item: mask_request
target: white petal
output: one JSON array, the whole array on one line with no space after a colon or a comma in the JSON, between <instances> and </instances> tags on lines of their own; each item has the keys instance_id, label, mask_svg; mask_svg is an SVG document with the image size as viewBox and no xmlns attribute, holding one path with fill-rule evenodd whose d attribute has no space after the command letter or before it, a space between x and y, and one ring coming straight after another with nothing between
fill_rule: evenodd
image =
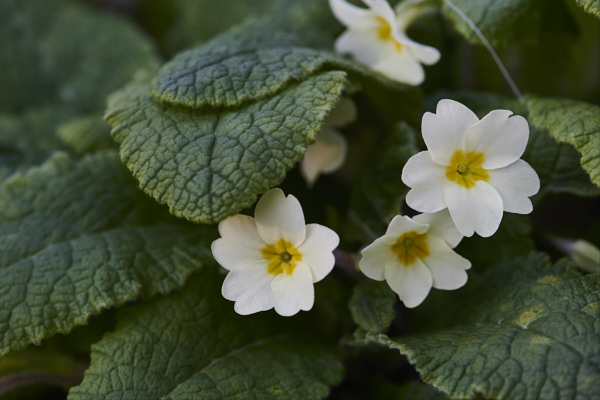
<instances>
[{"instance_id":1,"label":"white petal","mask_svg":"<svg viewBox=\"0 0 600 400\"><path fill-rule=\"evenodd\" d=\"M350 98L346 97L342 97L336 106L331 111L327 117L325 122L326 126L331 126L340 128L345 126L351 123L356 119L357 113L357 109L355 103Z\"/></svg>"},{"instance_id":2,"label":"white petal","mask_svg":"<svg viewBox=\"0 0 600 400\"><path fill-rule=\"evenodd\" d=\"M269 244L273 244L282 238L291 243L294 247L298 247L305 239L305 221L302 209L298 200L292 195L285 196L280 189L276 188L270 190L261 197L255 209L255 219L259 235Z\"/></svg>"},{"instance_id":3,"label":"white petal","mask_svg":"<svg viewBox=\"0 0 600 400\"><path fill-rule=\"evenodd\" d=\"M450 182L445 188L444 194L452 218L460 232L465 236L470 237L475 232L484 237L488 237L494 234L498 228L502 218L503 210L503 204L500 196L493 186L486 182L482 181L477 181L473 187L469 189L463 187L454 182Z\"/></svg>"},{"instance_id":4,"label":"white petal","mask_svg":"<svg viewBox=\"0 0 600 400\"><path fill-rule=\"evenodd\" d=\"M349 53L359 62L368 66L371 66L381 59L385 52L390 50L387 43L380 40L377 34L376 28L365 30L347 30L338 37L335 43L336 52L344 54Z\"/></svg>"},{"instance_id":5,"label":"white petal","mask_svg":"<svg viewBox=\"0 0 600 400\"><path fill-rule=\"evenodd\" d=\"M234 310L239 314L246 315L271 309L275 304L276 297L271 288L271 283L275 276L268 273L268 262L260 262L248 263L236 265L229 273L223 282L222 293L223 297L229 300L235 301Z\"/></svg>"},{"instance_id":6,"label":"white petal","mask_svg":"<svg viewBox=\"0 0 600 400\"><path fill-rule=\"evenodd\" d=\"M429 237L428 243L430 254L422 260L430 270L433 277L433 287L438 289L451 290L457 289L463 286L467 281L467 273L464 271L471 267L471 263L466 259L462 257L449 248L446 242L435 237Z\"/></svg>"},{"instance_id":7,"label":"white petal","mask_svg":"<svg viewBox=\"0 0 600 400\"><path fill-rule=\"evenodd\" d=\"M444 165L448 165L452 154L457 150L463 148L465 135L468 127L480 121L475 114L465 106L458 102L448 99L443 99L438 102L435 114L429 112L424 114L422 121L422 135L433 160L437 163Z\"/></svg>"},{"instance_id":8,"label":"white petal","mask_svg":"<svg viewBox=\"0 0 600 400\"><path fill-rule=\"evenodd\" d=\"M420 259L416 259L414 263L409 266L405 266L399 262L388 263L385 270L385 277L392 290L397 293L401 301L409 308L413 308L422 303L427 296L432 286L433 279L430 271Z\"/></svg>"},{"instance_id":9,"label":"white petal","mask_svg":"<svg viewBox=\"0 0 600 400\"><path fill-rule=\"evenodd\" d=\"M368 277L375 280L381 281L385 279L385 266L394 259L397 257L391 250L391 245L395 242L395 238L386 235L377 239L372 243L361 251L362 256L359 262L359 269Z\"/></svg>"},{"instance_id":10,"label":"white petal","mask_svg":"<svg viewBox=\"0 0 600 400\"><path fill-rule=\"evenodd\" d=\"M519 159L525 150L529 136L529 127L525 118L518 116L509 117L513 112L506 110L494 110L489 113L478 122L470 127L467 132L465 140L465 151L477 151L485 154L485 160L482 166L486 170L504 167Z\"/></svg>"},{"instance_id":11,"label":"white petal","mask_svg":"<svg viewBox=\"0 0 600 400\"><path fill-rule=\"evenodd\" d=\"M302 310L307 311L312 308L314 301L314 289L312 279L312 274L308 265L302 262L298 262L294 271L290 276L285 273L277 275L271 284L271 288L277 297L275 305L275 311L282 316L290 316L295 314Z\"/></svg>"},{"instance_id":12,"label":"white petal","mask_svg":"<svg viewBox=\"0 0 600 400\"><path fill-rule=\"evenodd\" d=\"M335 259L332 252L339 245L339 236L332 230L324 226L317 224L308 224L306 227L306 238L298 250L302 255L302 261L309 266L312 274L312 282L318 282L331 272L335 264Z\"/></svg>"},{"instance_id":13,"label":"white petal","mask_svg":"<svg viewBox=\"0 0 600 400\"><path fill-rule=\"evenodd\" d=\"M463 236L457 228L447 208L443 210L435 213L426 213L417 215L413 217L413 221L423 224L428 224L429 228L427 231L428 236L431 236L439 238L443 240L452 248L456 247L460 242L462 240Z\"/></svg>"},{"instance_id":14,"label":"white petal","mask_svg":"<svg viewBox=\"0 0 600 400\"><path fill-rule=\"evenodd\" d=\"M423 212L437 212L447 207L443 193L444 187L448 181L445 174L445 167L435 163L427 150L416 154L408 160L403 169L401 177L402 181L408 186L412 188L408 193L406 199L409 206L414 209Z\"/></svg>"},{"instance_id":15,"label":"white petal","mask_svg":"<svg viewBox=\"0 0 600 400\"><path fill-rule=\"evenodd\" d=\"M489 182L498 192L502 199L504 211L521 214L529 214L533 209L531 201L528 197L532 196L538 192L540 187L540 181L538 176L534 169L526 162L520 159L506 167L492 170L489 171L490 178Z\"/></svg>"},{"instance_id":16,"label":"white petal","mask_svg":"<svg viewBox=\"0 0 600 400\"><path fill-rule=\"evenodd\" d=\"M405 83L412 85L417 85L423 82L425 76L423 68L419 61L411 55L411 53L404 48L398 50L393 42L389 41L385 45L384 50L378 60L370 65L373 70L377 71L398 82Z\"/></svg>"},{"instance_id":17,"label":"white petal","mask_svg":"<svg viewBox=\"0 0 600 400\"><path fill-rule=\"evenodd\" d=\"M396 26L396 16L394 11L389 4L387 0L370 0L367 2L366 0L365 2L370 8L372 12L379 16L387 21L391 28Z\"/></svg>"},{"instance_id":18,"label":"white petal","mask_svg":"<svg viewBox=\"0 0 600 400\"><path fill-rule=\"evenodd\" d=\"M426 224L419 223L406 216L397 215L393 218L388 227L386 232L386 236L393 236L395 241L397 237L405 233L410 231L414 231L418 234L422 234L428 231L429 226Z\"/></svg>"},{"instance_id":19,"label":"white petal","mask_svg":"<svg viewBox=\"0 0 600 400\"><path fill-rule=\"evenodd\" d=\"M212 253L217 262L225 268L229 270L241 262L258 261L264 260L260 250L267 245L259 235L254 218L243 215L235 215L224 220L219 223L219 232L222 237L214 241L211 246Z\"/></svg>"},{"instance_id":20,"label":"white petal","mask_svg":"<svg viewBox=\"0 0 600 400\"><path fill-rule=\"evenodd\" d=\"M370 20L372 17L372 12L369 10L357 7L343 0L329 0L330 8L337 19L343 24L349 27L358 26L362 26L365 22L365 20Z\"/></svg>"},{"instance_id":21,"label":"white petal","mask_svg":"<svg viewBox=\"0 0 600 400\"><path fill-rule=\"evenodd\" d=\"M409 52L413 58L424 64L429 65L435 64L440 58L440 52L435 48L418 43L409 38L402 34L396 34L396 40L404 46L405 46L405 50Z\"/></svg>"},{"instance_id":22,"label":"white petal","mask_svg":"<svg viewBox=\"0 0 600 400\"><path fill-rule=\"evenodd\" d=\"M333 172L341 167L345 160L347 152L347 143L345 138L335 130L325 126L316 137L316 142L307 148L304 158L300 164L300 171L310 187L313 185L320 173L329 173Z\"/></svg>"}]
</instances>

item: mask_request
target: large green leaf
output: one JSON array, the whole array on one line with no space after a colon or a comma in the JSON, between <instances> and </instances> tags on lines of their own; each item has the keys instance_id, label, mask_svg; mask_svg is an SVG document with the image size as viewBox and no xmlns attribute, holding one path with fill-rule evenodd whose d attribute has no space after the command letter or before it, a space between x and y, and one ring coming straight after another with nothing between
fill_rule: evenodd
<instances>
[{"instance_id":1,"label":"large green leaf","mask_svg":"<svg viewBox=\"0 0 600 400\"><path fill-rule=\"evenodd\" d=\"M599 18L600 18L600 1L598 0L576 0L576 3L580 6L587 12Z\"/></svg>"},{"instance_id":2,"label":"large green leaf","mask_svg":"<svg viewBox=\"0 0 600 400\"><path fill-rule=\"evenodd\" d=\"M163 102L197 108L207 105L214 106L238 106L248 101L259 99L274 95L294 81L301 81L323 68L326 63L342 69L360 72L383 80L389 84L399 87L380 75L359 64L348 60L332 52L306 47L312 44L313 35L300 32L292 27L268 21L255 21L221 35L204 45L182 53L163 66L153 81L151 89L152 95Z\"/></svg>"},{"instance_id":3,"label":"large green leaf","mask_svg":"<svg viewBox=\"0 0 600 400\"><path fill-rule=\"evenodd\" d=\"M557 141L572 144L581 154L581 165L589 174L593 183L600 187L600 107L587 103L565 99L549 98L542 98L528 95L525 99L532 123L542 129L546 129Z\"/></svg>"},{"instance_id":4,"label":"large green leaf","mask_svg":"<svg viewBox=\"0 0 600 400\"><path fill-rule=\"evenodd\" d=\"M541 254L533 254L528 257L503 263L488 271L473 288L454 317L457 325L437 332L391 339L385 335L366 333L363 339L384 344L405 354L421 374L424 381L447 393L454 398L469 398L480 395L486 398L559 399L594 398L600 378L600 340L600 274L580 275L570 261L563 260L551 266L548 257Z\"/></svg>"},{"instance_id":5,"label":"large green leaf","mask_svg":"<svg viewBox=\"0 0 600 400\"><path fill-rule=\"evenodd\" d=\"M354 320L360 327L366 331L374 333L379 333L387 331L396 315L393 307L397 300L397 296L385 281L377 281L366 279L358 284L354 289L349 305Z\"/></svg>"},{"instance_id":6,"label":"large green leaf","mask_svg":"<svg viewBox=\"0 0 600 400\"><path fill-rule=\"evenodd\" d=\"M567 23L568 13L561 0L505 0L501 1L491 0L451 0L447 1L442 0L442 13L469 42L476 44L481 44L480 40L473 30L460 14L447 3L450 3L475 24L491 45L496 46L519 42L536 42L543 37L544 31L555 29L560 26Z\"/></svg>"},{"instance_id":7,"label":"large green leaf","mask_svg":"<svg viewBox=\"0 0 600 400\"><path fill-rule=\"evenodd\" d=\"M222 299L220 292L221 278L207 268L188 282L183 290L154 300L138 307L122 310L116 330L106 335L100 342L92 346L91 364L81 385L70 390L69 399L194 399L270 399L274 398L317 399L326 398L330 386L339 383L342 373L342 365L330 352L321 347L288 334L257 334L255 317L244 317L234 314L232 304ZM258 330L264 330L265 324Z\"/></svg>"},{"instance_id":8,"label":"large green leaf","mask_svg":"<svg viewBox=\"0 0 600 400\"><path fill-rule=\"evenodd\" d=\"M104 107L106 96L129 80L132 74L139 68L157 66L157 61L153 49L147 40L129 24L116 17L63 1L27 0L0 0L0 62L3 67L0 77L0 110L16 112L33 105L48 104L61 104L73 112L101 111Z\"/></svg>"},{"instance_id":9,"label":"large green leaf","mask_svg":"<svg viewBox=\"0 0 600 400\"><path fill-rule=\"evenodd\" d=\"M187 276L199 267L208 254L208 244L213 233L177 221L137 189L134 182L113 151L96 153L77 162L64 154L58 154L39 167L30 168L26 173L14 175L0 185L0 302L0 356L57 333L69 332L74 326L84 324L90 315L97 314L104 308L122 304L141 295L147 297L182 286Z\"/></svg>"},{"instance_id":10,"label":"large green leaf","mask_svg":"<svg viewBox=\"0 0 600 400\"><path fill-rule=\"evenodd\" d=\"M314 137L319 131L325 116L338 100L346 83L345 72L331 71L318 74L292 85L273 97L231 110L202 108L197 110L167 105L150 96L147 83L134 83L109 98L109 106L105 118L113 127L112 135L121 145L121 158L139 181L141 188L159 202L168 204L172 213L195 222L214 223L254 203L256 196L282 180L289 169L303 157L306 147L314 142Z\"/></svg>"}]
</instances>

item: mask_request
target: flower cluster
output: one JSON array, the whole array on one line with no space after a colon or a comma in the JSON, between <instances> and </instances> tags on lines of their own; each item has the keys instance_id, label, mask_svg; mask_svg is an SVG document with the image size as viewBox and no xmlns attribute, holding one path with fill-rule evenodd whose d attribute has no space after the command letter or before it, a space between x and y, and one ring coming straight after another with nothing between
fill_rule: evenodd
<instances>
[{"instance_id":1,"label":"flower cluster","mask_svg":"<svg viewBox=\"0 0 600 400\"><path fill-rule=\"evenodd\" d=\"M385 234L362 250L358 267L368 278L386 281L407 307L415 307L423 302L432 288L454 291L465 284L471 263L453 250L465 236L479 235L488 238L498 230L504 211L528 215L533 207L529 198L539 191L540 181L534 169L521 159L529 138L528 121L507 110L493 110L480 119L467 107L453 100L439 100L435 113L425 113L422 120L422 133L427 149L412 156L404 166L401 179L410 189L406 197L407 205L423 214L412 217L398 215L392 219ZM256 207L255 218L238 214L219 223L221 237L211 244L214 257L229 272L223 283L222 295L235 303L235 312L249 314L274 308L280 315L289 316L312 308L314 300L313 284L323 279L336 263L332 252L340 242L337 234L329 228L316 224L305 225L302 207L294 196L285 196L280 189L272 189L261 197ZM349 53L358 61L396 81L417 85L425 79L422 64L434 64L441 56L436 49L416 43L405 36L406 28L421 12L408 2L402 3L395 13L385 0L363 0L369 9L356 7L343 0L329 0L333 14L348 28L337 40L335 46L338 52ZM334 171L344 163L347 147L345 139L336 129L353 121L356 114L355 105L348 99L343 99L331 113L313 145L308 148L299 169L310 187L320 174Z\"/></svg>"}]
</instances>

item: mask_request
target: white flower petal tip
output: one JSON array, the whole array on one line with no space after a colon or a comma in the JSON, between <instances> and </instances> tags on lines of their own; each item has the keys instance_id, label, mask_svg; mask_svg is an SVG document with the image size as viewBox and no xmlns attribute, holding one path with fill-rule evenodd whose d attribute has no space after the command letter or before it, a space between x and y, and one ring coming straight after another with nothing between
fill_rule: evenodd
<instances>
[{"instance_id":1,"label":"white flower petal tip","mask_svg":"<svg viewBox=\"0 0 600 400\"><path fill-rule=\"evenodd\" d=\"M427 113L423 116L422 131L427 150L412 156L405 165L402 174L402 181L411 188L406 197L407 204L417 211L431 213L447 209L459 232L464 236L471 236L476 233L483 237L489 237L497 231L504 211L522 214L529 214L533 208L529 198L538 192L540 187L539 177L530 165L520 159L525 150L529 135L528 124L524 117L514 115L510 110L493 110L480 120L472 111L455 100L444 99L439 101L435 113Z\"/></svg>"},{"instance_id":2,"label":"white flower petal tip","mask_svg":"<svg viewBox=\"0 0 600 400\"><path fill-rule=\"evenodd\" d=\"M255 218L242 215L237 215L221 221L219 225L220 238L213 242L211 248L215 260L230 272L223 282L222 297L235 302L234 309L238 314L245 315L273 309L282 316L289 316L312 309L314 301L314 283L320 281L333 269L335 262L333 251L339 243L339 237L333 230L318 224L305 225L303 211L297 199L291 195L287 196L279 189L272 189L261 197L256 207Z\"/></svg>"},{"instance_id":3,"label":"white flower petal tip","mask_svg":"<svg viewBox=\"0 0 600 400\"><path fill-rule=\"evenodd\" d=\"M368 9L360 8L350 4L343 0L328 0L334 16L348 28L337 40L335 46L337 52L349 54L359 62L395 81L412 85L419 85L424 79L424 71L421 63L428 65L436 63L441 55L437 49L417 43L408 38L405 33L409 25L421 12L420 7L402 7L396 14L387 1L383 0L374 0L364 1Z\"/></svg>"},{"instance_id":4,"label":"white flower petal tip","mask_svg":"<svg viewBox=\"0 0 600 400\"><path fill-rule=\"evenodd\" d=\"M359 265L360 270L371 279L385 280L407 308L416 307L424 301L432 287L445 290L459 289L467 282L466 270L471 267L470 262L451 250L463 238L454 225L447 210L433 214L422 214L411 218L404 216L395 216L384 235L362 250Z\"/></svg>"}]
</instances>

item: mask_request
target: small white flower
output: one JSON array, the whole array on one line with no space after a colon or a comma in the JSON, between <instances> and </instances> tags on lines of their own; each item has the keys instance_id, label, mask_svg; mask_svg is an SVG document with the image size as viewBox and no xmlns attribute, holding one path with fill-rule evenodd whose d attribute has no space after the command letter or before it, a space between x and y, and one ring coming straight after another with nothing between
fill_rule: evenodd
<instances>
[{"instance_id":1,"label":"small white flower","mask_svg":"<svg viewBox=\"0 0 600 400\"><path fill-rule=\"evenodd\" d=\"M300 171L310 188L321 173L332 173L341 167L345 160L347 152L347 140L334 128L340 128L354 121L356 117L356 107L353 101L348 98L342 98L337 106L332 110L320 132L316 137L316 142L307 148L304 158L300 164Z\"/></svg>"},{"instance_id":2,"label":"small white flower","mask_svg":"<svg viewBox=\"0 0 600 400\"><path fill-rule=\"evenodd\" d=\"M529 197L537 193L540 186L539 178L531 166L521 159L528 141L529 131L527 121L521 116L511 116L513 112L506 110L493 110L480 120L471 110L456 101L445 99L438 103L436 113L425 113L422 122L422 134L428 149L415 155L408 160L402 172L402 181L411 188L406 197L407 205L421 212L432 213L448 208L459 231L465 236L472 236L474 232L484 237L489 237L498 229L504 211L521 214L529 214L533 208Z\"/></svg>"},{"instance_id":3,"label":"small white flower","mask_svg":"<svg viewBox=\"0 0 600 400\"><path fill-rule=\"evenodd\" d=\"M360 8L350 4L343 0L329 0L330 7L338 20L348 28L338 39L335 44L336 51L340 53L349 53L359 62L364 64L396 81L414 85L420 84L424 79L424 71L421 63L428 65L436 63L441 56L437 49L417 43L408 38L405 33L408 26L419 13L415 7L399 7L396 15L386 0L362 0L370 9Z\"/></svg>"},{"instance_id":4,"label":"small white flower","mask_svg":"<svg viewBox=\"0 0 600 400\"><path fill-rule=\"evenodd\" d=\"M406 216L396 216L389 225L385 235L379 238L361 251L362 256L358 266L364 274L374 280L385 280L407 307L412 308L422 303L428 294L432 286L438 289L451 290L462 287L467 281L466 270L470 268L470 262L453 251L462 238L446 210L432 214L420 214L411 219Z\"/></svg>"},{"instance_id":5,"label":"small white flower","mask_svg":"<svg viewBox=\"0 0 600 400\"><path fill-rule=\"evenodd\" d=\"M234 308L237 313L246 315L275 308L276 312L283 316L291 316L302 310L310 310L314 302L314 292L313 283L320 281L331 271L336 261L332 253L339 243L339 236L330 229L318 224L306 224L300 203L293 195L285 196L281 189L271 189L260 198L255 210L255 218L243 215L232 216L218 223L221 237L213 242L211 248L214 257L222 266L230 271L224 281L222 291L224 297L235 302Z\"/></svg>"}]
</instances>

